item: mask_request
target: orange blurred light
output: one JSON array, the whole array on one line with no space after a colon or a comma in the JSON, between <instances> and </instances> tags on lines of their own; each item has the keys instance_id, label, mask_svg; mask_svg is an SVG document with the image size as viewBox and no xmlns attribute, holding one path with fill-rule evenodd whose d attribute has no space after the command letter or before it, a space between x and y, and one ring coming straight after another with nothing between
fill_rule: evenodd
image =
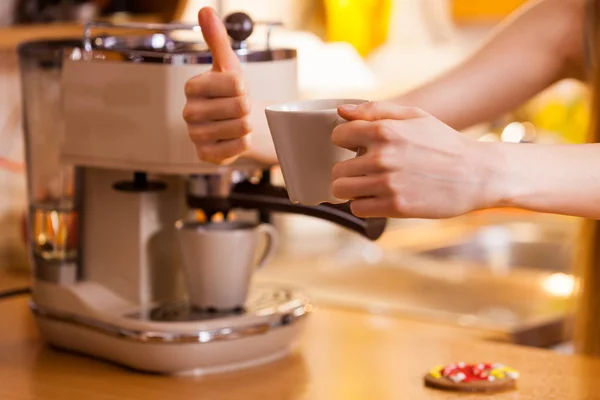
<instances>
[{"instance_id":1,"label":"orange blurred light","mask_svg":"<svg viewBox=\"0 0 600 400\"><path fill-rule=\"evenodd\" d=\"M504 0L500 1L496 0L452 0L452 9L455 20L460 21L474 21L497 20L501 19L505 17L527 2L527 0Z\"/></svg>"}]
</instances>

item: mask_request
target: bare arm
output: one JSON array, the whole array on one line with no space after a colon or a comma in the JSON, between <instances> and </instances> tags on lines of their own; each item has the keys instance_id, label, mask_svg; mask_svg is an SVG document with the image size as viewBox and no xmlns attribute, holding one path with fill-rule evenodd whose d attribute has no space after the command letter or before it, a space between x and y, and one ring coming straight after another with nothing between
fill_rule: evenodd
<instances>
[{"instance_id":1,"label":"bare arm","mask_svg":"<svg viewBox=\"0 0 600 400\"><path fill-rule=\"evenodd\" d=\"M486 43L462 64L423 86L394 99L399 104L419 107L456 129L463 129L478 123L491 120L517 107L536 94L559 80L570 77L580 79L583 75L583 26L586 0L536 0L529 3L501 24Z\"/></svg>"},{"instance_id":2,"label":"bare arm","mask_svg":"<svg viewBox=\"0 0 600 400\"><path fill-rule=\"evenodd\" d=\"M494 182L493 195L494 200L493 206L511 206L538 212L559 214L596 219L600 219L600 144L564 145L527 145L499 143L489 147L493 161L495 178L491 178L489 182ZM485 146L490 143L480 143Z\"/></svg>"},{"instance_id":3,"label":"bare arm","mask_svg":"<svg viewBox=\"0 0 600 400\"><path fill-rule=\"evenodd\" d=\"M416 89L392 99L397 104L417 107L422 109L455 129L460 130L481 122L489 121L515 108L554 83L565 78L582 79L584 74L584 28L585 0L532 0L498 26L486 42L464 62L441 76ZM271 163L277 163L264 116L254 114L252 120L257 132L250 152L254 158Z\"/></svg>"}]
</instances>

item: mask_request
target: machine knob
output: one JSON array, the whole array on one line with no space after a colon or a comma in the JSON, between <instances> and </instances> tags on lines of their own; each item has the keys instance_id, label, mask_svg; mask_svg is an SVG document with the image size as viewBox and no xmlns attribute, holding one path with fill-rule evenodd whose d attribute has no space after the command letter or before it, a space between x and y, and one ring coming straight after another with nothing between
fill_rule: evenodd
<instances>
[{"instance_id":1,"label":"machine knob","mask_svg":"<svg viewBox=\"0 0 600 400\"><path fill-rule=\"evenodd\" d=\"M253 32L254 24L251 18L246 14L241 12L237 12L227 16L225 20L225 24L228 34L234 41L238 42L242 42L246 40Z\"/></svg>"}]
</instances>

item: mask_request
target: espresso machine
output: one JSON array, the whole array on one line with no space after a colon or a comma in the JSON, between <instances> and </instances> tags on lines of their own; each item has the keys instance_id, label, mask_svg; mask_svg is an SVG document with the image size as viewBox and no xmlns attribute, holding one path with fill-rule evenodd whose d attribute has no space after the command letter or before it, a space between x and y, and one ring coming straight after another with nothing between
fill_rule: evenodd
<instances>
[{"instance_id":1,"label":"espresso machine","mask_svg":"<svg viewBox=\"0 0 600 400\"><path fill-rule=\"evenodd\" d=\"M272 213L294 213L328 220L375 241L385 231L386 219L360 219L351 214L348 204L307 207L290 203L285 188L272 185L268 166L244 158L224 167L198 161L181 114L185 104L184 85L188 79L210 68L212 59L197 26L169 24L112 24L96 21L86 25L81 38L23 43L19 48L22 85L29 209L28 236L33 275L31 308L44 341L58 348L97 357L140 371L169 374L221 372L260 364L287 355L296 343L312 307L309 299L295 288L253 285L245 307L236 311L199 310L189 306L180 268L180 256L174 224L179 219L227 220L233 216L269 223ZM263 47L254 48L246 43L256 24L276 25L252 21L249 16L237 12L224 19L233 48L243 65L252 102L280 103L297 99L296 50L270 48L268 33Z\"/></svg>"}]
</instances>

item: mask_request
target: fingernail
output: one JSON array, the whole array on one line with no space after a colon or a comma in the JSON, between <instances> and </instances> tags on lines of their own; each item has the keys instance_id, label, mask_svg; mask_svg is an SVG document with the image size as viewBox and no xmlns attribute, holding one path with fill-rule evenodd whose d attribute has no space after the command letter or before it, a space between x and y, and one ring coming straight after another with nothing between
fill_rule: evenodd
<instances>
[{"instance_id":1,"label":"fingernail","mask_svg":"<svg viewBox=\"0 0 600 400\"><path fill-rule=\"evenodd\" d=\"M354 111L357 107L357 105L351 104L345 104L338 107L343 111L350 112Z\"/></svg>"}]
</instances>

